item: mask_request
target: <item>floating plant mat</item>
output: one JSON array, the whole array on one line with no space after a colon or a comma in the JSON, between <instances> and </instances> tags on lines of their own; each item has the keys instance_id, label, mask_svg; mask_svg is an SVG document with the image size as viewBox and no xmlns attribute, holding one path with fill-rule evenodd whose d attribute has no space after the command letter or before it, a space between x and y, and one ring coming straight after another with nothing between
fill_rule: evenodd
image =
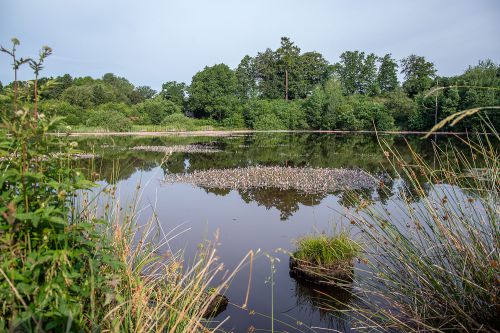
<instances>
[{"instance_id":1,"label":"floating plant mat","mask_svg":"<svg viewBox=\"0 0 500 333\"><path fill-rule=\"evenodd\" d=\"M136 146L131 148L131 150L136 150L152 152L173 153L177 152L188 153L214 153L222 151L210 146L202 145L174 145L172 146Z\"/></svg>"},{"instance_id":2,"label":"floating plant mat","mask_svg":"<svg viewBox=\"0 0 500 333\"><path fill-rule=\"evenodd\" d=\"M224 188L240 190L245 190L255 188L276 188L284 190L294 189L307 193L322 193L346 190L354 190L374 187L379 183L373 176L366 172L358 169L348 169L314 168L308 167L304 168L288 167L267 167L256 166L252 167L229 169L216 169L196 171L186 174L168 174L164 181L167 183L185 183L210 188Z\"/></svg>"}]
</instances>

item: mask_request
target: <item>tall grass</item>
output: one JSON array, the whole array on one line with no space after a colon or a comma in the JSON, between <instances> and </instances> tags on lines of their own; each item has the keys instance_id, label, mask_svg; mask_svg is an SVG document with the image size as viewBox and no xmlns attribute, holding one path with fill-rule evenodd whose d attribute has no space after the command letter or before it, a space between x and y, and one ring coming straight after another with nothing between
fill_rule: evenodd
<instances>
[{"instance_id":1,"label":"tall grass","mask_svg":"<svg viewBox=\"0 0 500 333\"><path fill-rule=\"evenodd\" d=\"M359 245L354 241L350 237L347 233L343 232L333 236L329 236L322 234L315 236L307 236L302 238L297 241L297 250L293 253L293 257L320 266L329 266L340 262L351 261L359 252Z\"/></svg>"},{"instance_id":2,"label":"tall grass","mask_svg":"<svg viewBox=\"0 0 500 333\"><path fill-rule=\"evenodd\" d=\"M447 144L434 143L435 156L433 161L427 161L412 150L412 160L406 160L388 144L381 140L381 145L398 178L405 182L390 212L379 206L359 207L358 213L353 213L349 218L362 230L370 260L368 272L361 274L364 306L356 309L358 319L363 318L358 326L378 331L394 330L443 332L447 331L494 332L499 331L500 306L499 209L499 166L498 150L499 136L495 131L493 135L461 138L469 150L462 150Z\"/></svg>"}]
</instances>

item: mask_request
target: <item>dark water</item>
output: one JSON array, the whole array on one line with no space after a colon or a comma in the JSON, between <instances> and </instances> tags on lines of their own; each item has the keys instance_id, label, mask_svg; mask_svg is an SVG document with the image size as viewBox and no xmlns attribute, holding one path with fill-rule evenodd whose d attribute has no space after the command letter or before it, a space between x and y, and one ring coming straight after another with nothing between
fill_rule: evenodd
<instances>
[{"instance_id":1,"label":"dark water","mask_svg":"<svg viewBox=\"0 0 500 333\"><path fill-rule=\"evenodd\" d=\"M139 207L152 206L139 214L139 221L150 219L153 208L165 233L178 226L177 232L185 231L167 244L173 251L185 248L186 258L193 258L199 243L214 236L218 232L218 255L228 270L234 268L249 251L261 249L254 262L248 310L238 308L244 303L248 282L249 268L245 267L234 279L226 293L232 303L215 321L230 317L223 326L227 331L246 332L252 328L270 331L272 314L276 331L301 332L337 330L349 331L349 321L341 312L352 297L348 291L336 289L318 291L315 286L297 282L289 274L287 251L293 251L295 239L313 233L330 233L351 227L343 214L357 201L364 199L391 210L397 197L397 191L389 192L377 189L361 191L348 191L325 194L303 194L293 190L263 189L243 191L201 188L185 184L165 184L161 182L166 173L181 173L213 168L231 168L258 165L264 165L360 168L388 179L394 175L376 137L367 135L299 134L260 134L218 138L214 137L96 138L78 139L80 148L85 151L93 151L101 156L94 161L92 169L102 180L103 184L117 182L122 202L131 201L136 195L137 184L141 186ZM431 142L416 137L386 136L380 138L410 161L411 155L408 145L431 161L433 154ZM163 164L164 153L129 150L135 146L162 146L201 144L220 149L217 153L175 153ZM393 188L400 186L405 180L395 179ZM439 144L445 144L449 139L441 136ZM81 161L81 166L89 170L87 162ZM276 258L273 266L267 255ZM350 229L355 238L356 230Z\"/></svg>"}]
</instances>

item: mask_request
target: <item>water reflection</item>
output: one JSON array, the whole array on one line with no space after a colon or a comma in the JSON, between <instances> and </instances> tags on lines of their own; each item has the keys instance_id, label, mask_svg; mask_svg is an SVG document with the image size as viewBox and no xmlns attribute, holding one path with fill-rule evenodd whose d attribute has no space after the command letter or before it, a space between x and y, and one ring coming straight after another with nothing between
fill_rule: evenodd
<instances>
[{"instance_id":1,"label":"water reflection","mask_svg":"<svg viewBox=\"0 0 500 333\"><path fill-rule=\"evenodd\" d=\"M394 194L393 181L394 173L376 138L368 135L280 134L259 134L231 137L142 137L114 137L79 138L79 146L83 151L97 153L100 157L92 161L78 161L83 169L92 171L93 175L88 174L93 180L98 173L99 179L109 183L127 179L138 171L147 171L160 166L165 174L178 173L188 173L199 170L233 168L251 166L303 166L337 168L360 168L378 176L384 182L374 189L369 189L331 193L339 196L341 203L344 207L354 207L362 201L372 203L375 199L385 202ZM245 203L254 202L267 209L275 208L280 210L280 220L288 220L301 206L314 206L319 204L327 194L305 194L295 190L282 190L269 188L238 191ZM424 156L433 154L432 146L429 141L421 141L418 137L385 136L381 139L400 153L403 158L411 159L410 145L414 151ZM166 158L165 153L131 150L137 146L159 146L190 145L195 144L222 150L218 153L173 153ZM207 192L223 196L231 192L227 189L203 189ZM404 182L401 191L410 194L415 191L410 182Z\"/></svg>"},{"instance_id":2,"label":"water reflection","mask_svg":"<svg viewBox=\"0 0 500 333\"><path fill-rule=\"evenodd\" d=\"M320 286L300 280L295 280L294 295L296 299L296 305L301 312L306 313L310 316L318 315L322 322L328 323L328 327L334 327L338 330L344 332L349 331L348 318L344 312L349 309L353 296L351 287L339 287L329 286L331 287Z\"/></svg>"},{"instance_id":3,"label":"water reflection","mask_svg":"<svg viewBox=\"0 0 500 333\"><path fill-rule=\"evenodd\" d=\"M99 179L104 183L117 183L120 190L130 195L121 202L133 196L137 183L144 183L141 200L145 206L155 202L155 213L164 230L170 230L180 224L189 231L168 245L175 249L185 249L186 256L193 255L199 242L220 230L219 256L228 268L235 267L249 250L260 248L271 253L279 247L293 252L293 240L312 232L333 230L343 218L341 211L358 207L361 203L382 206L389 211L399 197L414 198L417 190L405 176L396 174L375 137L366 135L285 134L281 133L248 135L235 137L170 137L146 138L130 137L108 138L78 138L80 150L94 152L100 156L93 161L81 160L75 162L93 179ZM182 184L162 184L161 180L169 173L189 173L199 170L245 167L248 166L282 166L338 168L359 168L378 176L381 184L372 189L356 190L317 194L305 194L295 190L263 189L239 190L205 188ZM295 280L289 276L289 268L284 257L276 273L276 314L289 315L281 318L284 322L292 318L308 325L343 331L349 330L348 320L344 315L345 306L354 300L349 290L325 289ZM269 263L255 262L249 308L265 314L270 314L270 285L263 283L269 278ZM422 155L424 159L431 160L434 153L431 142L421 140L417 137L385 136L384 140L411 165L413 152ZM222 316L228 315L232 318L225 327L228 331L245 332L250 325L260 329L269 329L269 319L256 316L244 316L230 306ZM168 157L162 152L132 151L132 147L149 145L154 146L187 145L206 145L222 151L215 153L174 153ZM248 276L237 276L227 294L232 302L241 304L248 281ZM151 217L150 212L143 212L144 220ZM290 331L288 325L281 328ZM299 327L296 331L308 331ZM430 189L424 186L426 194Z\"/></svg>"}]
</instances>

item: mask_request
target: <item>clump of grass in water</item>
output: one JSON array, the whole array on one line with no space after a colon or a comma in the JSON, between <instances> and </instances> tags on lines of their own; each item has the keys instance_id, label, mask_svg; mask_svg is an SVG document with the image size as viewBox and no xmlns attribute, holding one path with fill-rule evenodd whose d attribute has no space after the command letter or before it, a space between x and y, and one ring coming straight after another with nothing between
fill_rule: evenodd
<instances>
[{"instance_id":1,"label":"clump of grass in water","mask_svg":"<svg viewBox=\"0 0 500 333\"><path fill-rule=\"evenodd\" d=\"M343 232L333 236L322 235L305 237L299 240L297 249L290 258L290 271L293 277L299 280L308 281L316 284L328 286L336 285L339 286L346 286L352 282L354 265L353 260L358 254L360 249L359 245L349 237L347 233Z\"/></svg>"},{"instance_id":2,"label":"clump of grass in water","mask_svg":"<svg viewBox=\"0 0 500 333\"><path fill-rule=\"evenodd\" d=\"M414 332L429 331L498 332L500 300L499 215L499 179L500 161L497 150L500 137L491 125L487 125L494 133L490 136L479 136L473 140L469 138L461 139L469 147L467 152L452 146L440 147L434 143L435 156L434 161L426 161L412 150L411 162L404 158L389 145L382 143L393 169L405 184L390 213L374 206L360 208L360 213L351 214L352 221L364 232L366 242L370 244L374 252L370 259L371 273L361 280L363 292L360 300L364 302L364 307L353 309L361 322L358 326L377 331L392 330Z\"/></svg>"},{"instance_id":3,"label":"clump of grass in water","mask_svg":"<svg viewBox=\"0 0 500 333\"><path fill-rule=\"evenodd\" d=\"M360 249L358 245L347 233L343 232L334 236L321 235L317 236L308 236L300 239L297 243L297 249L293 254L294 258L312 263L319 266L330 266L341 262L350 261L358 255Z\"/></svg>"}]
</instances>

